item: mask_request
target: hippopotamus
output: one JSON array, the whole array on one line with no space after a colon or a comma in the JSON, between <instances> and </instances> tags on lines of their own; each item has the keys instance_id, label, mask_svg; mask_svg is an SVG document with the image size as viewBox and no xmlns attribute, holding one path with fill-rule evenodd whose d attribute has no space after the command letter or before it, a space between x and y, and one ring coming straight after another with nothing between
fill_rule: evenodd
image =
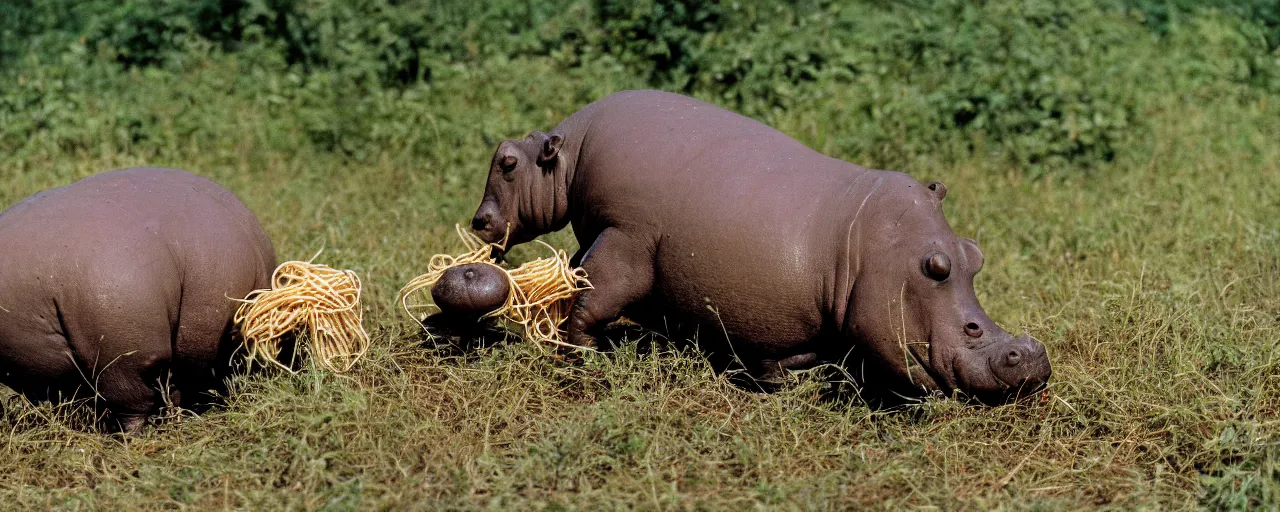
<instances>
[{"instance_id":1,"label":"hippopotamus","mask_svg":"<svg viewBox=\"0 0 1280 512\"><path fill-rule=\"evenodd\" d=\"M939 182L926 185L903 173L870 169L827 156L760 122L693 98L659 91L624 91L599 99L573 114L549 132L534 131L522 139L501 141L493 155L482 200L470 226L481 239L512 246L571 225L580 247L571 262L585 269L592 284L574 303L566 327L569 342L590 347L603 328L621 317L653 329L678 325L694 326L698 344L708 353L733 360L736 369L764 380L825 363L842 364L866 393L880 391L885 396L918 397L938 393L996 405L1038 392L1050 379L1051 367L1043 344L1026 334L1015 336L996 325L979 304L972 283L985 258L974 240L956 237L943 215L942 202L948 189Z\"/></svg>"},{"instance_id":2,"label":"hippopotamus","mask_svg":"<svg viewBox=\"0 0 1280 512\"><path fill-rule=\"evenodd\" d=\"M252 212L231 193L208 179L180 170L141 168L106 172L33 195L0 213L0 382L35 401L56 401L92 397L108 430L135 431L165 405L185 406L208 397L207 391L218 390L236 352L232 321L237 302L255 288L270 288L270 275L276 263L272 243Z\"/></svg>"}]
</instances>

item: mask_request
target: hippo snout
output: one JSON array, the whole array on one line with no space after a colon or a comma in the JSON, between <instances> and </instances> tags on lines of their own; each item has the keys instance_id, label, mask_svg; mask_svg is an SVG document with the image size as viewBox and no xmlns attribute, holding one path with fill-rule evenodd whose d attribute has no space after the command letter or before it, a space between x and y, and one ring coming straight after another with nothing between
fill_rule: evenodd
<instances>
[{"instance_id":1,"label":"hippo snout","mask_svg":"<svg viewBox=\"0 0 1280 512\"><path fill-rule=\"evenodd\" d=\"M1028 335L1013 338L1004 344L990 356L989 362L992 373L1000 382L1008 386L1005 400L1010 401L1036 393L1046 386L1052 373L1046 350L1043 344Z\"/></svg>"},{"instance_id":2,"label":"hippo snout","mask_svg":"<svg viewBox=\"0 0 1280 512\"><path fill-rule=\"evenodd\" d=\"M500 212L497 204L493 201L485 200L481 204L471 222L471 228L483 241L491 243L499 241L505 233L500 232L506 228L499 222Z\"/></svg>"}]
</instances>

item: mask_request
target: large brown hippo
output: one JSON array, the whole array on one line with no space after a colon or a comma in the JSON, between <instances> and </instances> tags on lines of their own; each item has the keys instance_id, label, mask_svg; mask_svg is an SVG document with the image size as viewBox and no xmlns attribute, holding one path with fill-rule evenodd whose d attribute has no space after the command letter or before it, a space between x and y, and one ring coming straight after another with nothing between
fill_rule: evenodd
<instances>
[{"instance_id":1,"label":"large brown hippo","mask_svg":"<svg viewBox=\"0 0 1280 512\"><path fill-rule=\"evenodd\" d=\"M599 329L622 315L654 329L679 324L696 326L701 346L713 354L738 361L751 375L764 378L826 362L842 363L867 390L886 396L957 393L989 403L1002 403L1043 388L1052 374L1044 346L1029 336L1013 336L995 324L979 305L972 282L984 259L975 241L955 237L942 213L943 184L923 185L905 174L868 169L823 155L768 126L702 101L659 91L628 91L609 95L574 114L550 131L500 143L492 159L486 189L471 226L484 241L518 244L571 224L581 248L573 259L587 270L594 288L578 297L567 326L570 342L590 346Z\"/></svg>"},{"instance_id":2,"label":"large brown hippo","mask_svg":"<svg viewBox=\"0 0 1280 512\"><path fill-rule=\"evenodd\" d=\"M267 288L276 261L272 244L255 217L233 194L209 180L184 171L164 169L126 169L95 175L62 187L40 192L0 213L0 381L35 401L93 397L98 408L107 412L107 428L134 431L165 404L184 405L211 388L216 390L235 350L231 337L235 300L256 288Z\"/></svg>"}]
</instances>

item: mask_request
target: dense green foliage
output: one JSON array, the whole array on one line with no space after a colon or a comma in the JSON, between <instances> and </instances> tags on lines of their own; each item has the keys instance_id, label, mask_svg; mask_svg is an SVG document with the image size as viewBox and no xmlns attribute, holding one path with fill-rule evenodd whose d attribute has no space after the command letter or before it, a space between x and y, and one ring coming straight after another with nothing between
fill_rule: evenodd
<instances>
[{"instance_id":1,"label":"dense green foliage","mask_svg":"<svg viewBox=\"0 0 1280 512\"><path fill-rule=\"evenodd\" d=\"M28 404L0 389L0 508L130 509L215 508L441 509L800 508L1087 509L1272 509L1280 505L1280 270L1280 11L1274 1L1080 0L720 2L565 0L542 2L435 2L424 0L14 0L0 5L0 206L92 173L134 165L178 166L211 177L239 195L259 216L283 258L307 258L323 247L322 262L361 273L375 348L353 374L262 375L240 379L229 405L199 416L179 415L132 439L86 432L83 409ZM877 412L857 403L818 401L828 384L811 373L776 395L747 393L710 371L699 355L625 342L619 352L565 363L520 342L470 350L418 340L392 302L397 287L422 271L430 254L459 250L451 228L474 212L494 144L553 124L608 92L640 86L683 91L751 115L834 157L948 182L947 216L958 234L979 240L987 261L976 283L980 299L997 322L1044 339L1054 363L1054 384L1041 401L987 410L936 398L902 412ZM546 236L553 245L573 249L571 235Z\"/></svg>"},{"instance_id":2,"label":"dense green foliage","mask_svg":"<svg viewBox=\"0 0 1280 512\"><path fill-rule=\"evenodd\" d=\"M29 122L73 140L74 112L89 105L61 100L77 91L90 91L109 68L86 74L82 67L113 63L120 68L184 69L218 55L232 55L245 72L265 75L236 87L236 94L286 103L298 111L324 102L325 115L301 118L313 145L362 157L397 146L375 136L369 115L379 111L381 99L448 80L462 66L499 66L511 58L544 63L556 72L615 76L628 86L649 86L698 95L768 121L781 111L815 103L842 113L840 149L898 167L919 155L996 153L1029 170L1093 168L1122 154L1147 150L1151 130L1145 114L1169 98L1194 97L1243 102L1280 91L1278 2L1048 1L800 2L785 6L763 1L717 2L646 1L450 2L369 0L301 2L286 0L80 2L27 0L1 8L0 60L20 84L3 98L13 115L23 116L34 101L45 105ZM32 76L41 64L77 75ZM336 112L327 105L340 97L343 106Z\"/></svg>"}]
</instances>

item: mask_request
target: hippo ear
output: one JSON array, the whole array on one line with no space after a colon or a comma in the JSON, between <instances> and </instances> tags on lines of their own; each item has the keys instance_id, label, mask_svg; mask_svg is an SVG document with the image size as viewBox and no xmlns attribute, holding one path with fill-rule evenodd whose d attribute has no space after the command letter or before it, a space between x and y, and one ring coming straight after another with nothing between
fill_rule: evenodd
<instances>
[{"instance_id":1,"label":"hippo ear","mask_svg":"<svg viewBox=\"0 0 1280 512\"><path fill-rule=\"evenodd\" d=\"M559 153L563 143L563 137L559 134L544 135L542 148L538 157L537 162L540 167L545 167L553 163Z\"/></svg>"},{"instance_id":2,"label":"hippo ear","mask_svg":"<svg viewBox=\"0 0 1280 512\"><path fill-rule=\"evenodd\" d=\"M962 237L959 241L968 261L973 267L973 272L976 273L981 270L984 262L984 255L974 240Z\"/></svg>"},{"instance_id":3,"label":"hippo ear","mask_svg":"<svg viewBox=\"0 0 1280 512\"><path fill-rule=\"evenodd\" d=\"M938 200L941 201L946 197L947 189L945 185L939 181L934 181L929 184L927 188L935 193Z\"/></svg>"}]
</instances>

